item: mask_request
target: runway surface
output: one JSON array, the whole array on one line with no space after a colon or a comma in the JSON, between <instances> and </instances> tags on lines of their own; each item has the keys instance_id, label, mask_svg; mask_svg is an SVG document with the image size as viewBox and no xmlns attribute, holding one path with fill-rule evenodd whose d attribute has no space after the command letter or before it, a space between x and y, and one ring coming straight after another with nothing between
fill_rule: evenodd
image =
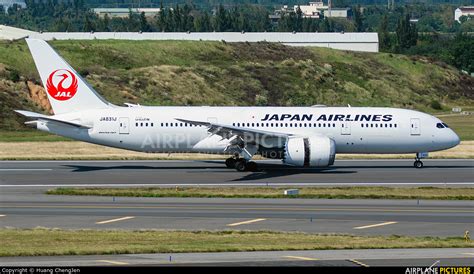
<instances>
[{"instance_id":1,"label":"runway surface","mask_svg":"<svg viewBox=\"0 0 474 274\"><path fill-rule=\"evenodd\" d=\"M157 254L112 255L96 256L78 256L8 257L0 258L0 265L15 266L47 266L51 265L58 266L114 266L143 265L180 266L186 265L197 266L289 266L345 266L360 267L383 266L413 266L428 267L433 265L438 266L474 266L474 254L472 249L460 248L447 248L445 249L382 249L360 250L336 250L302 251L239 252L205 253Z\"/></svg>"},{"instance_id":2,"label":"runway surface","mask_svg":"<svg viewBox=\"0 0 474 274\"><path fill-rule=\"evenodd\" d=\"M305 199L232 199L210 198L153 198L62 196L54 196L42 194L42 190L5 188L0 194L0 226L27 228L42 227L75 229L80 228L103 229L155 229L218 230L234 229L257 230L298 231L316 233L345 233L361 235L391 235L444 236L462 236L466 230L473 231L474 225L474 201L385 200L345 200Z\"/></svg>"},{"instance_id":3,"label":"runway surface","mask_svg":"<svg viewBox=\"0 0 474 274\"><path fill-rule=\"evenodd\" d=\"M78 187L83 186L173 186L180 185L223 186L290 186L358 185L462 187L474 187L474 160L426 160L424 169L414 169L410 160L361 161L338 161L334 167L323 169L302 169L283 166L273 161L260 162L261 171L240 173L225 167L221 161L0 161L0 227L34 228L41 227L76 229L80 228L103 229L126 229L243 230L261 230L300 231L314 233L345 233L363 235L461 236L467 230L474 231L474 201L378 200L269 199L128 198L65 196L52 196L43 194L46 189L62 186ZM358 266L352 260L364 259L363 264L372 265L419 265L428 266L439 259L442 265L472 265L474 250L458 250L434 249L433 253L409 250L397 253L379 253L339 251L342 255L325 251L270 253L246 252L240 253L198 254L175 254L170 264L197 265L346 265ZM134 255L14 258L0 258L0 265L113 265L110 261L116 261L128 264L150 264L167 265L169 254ZM314 258L318 260L307 260L296 257ZM371 257L365 254L380 254Z\"/></svg>"},{"instance_id":4,"label":"runway surface","mask_svg":"<svg viewBox=\"0 0 474 274\"><path fill-rule=\"evenodd\" d=\"M437 186L442 185L457 186L474 185L474 160L425 160L425 167L421 169L414 169L412 160L346 160L336 161L335 165L329 168L298 168L281 165L278 161L259 161L260 171L256 172L245 172L241 173L225 167L223 161L4 161L0 162L0 187L17 186L33 187L67 185L144 185L213 184L241 185L250 184L327 185L347 184L360 185L428 185Z\"/></svg>"}]
</instances>

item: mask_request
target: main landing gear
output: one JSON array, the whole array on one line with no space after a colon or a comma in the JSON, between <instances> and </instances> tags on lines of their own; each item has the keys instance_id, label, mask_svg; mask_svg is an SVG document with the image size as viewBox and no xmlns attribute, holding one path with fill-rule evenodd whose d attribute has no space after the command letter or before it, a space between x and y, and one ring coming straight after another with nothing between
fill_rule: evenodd
<instances>
[{"instance_id":1,"label":"main landing gear","mask_svg":"<svg viewBox=\"0 0 474 274\"><path fill-rule=\"evenodd\" d=\"M246 171L257 171L258 167L256 163L252 161L248 161L243 158L233 157L229 157L231 158L226 159L225 163L228 168L235 168L236 170L241 172Z\"/></svg>"}]
</instances>

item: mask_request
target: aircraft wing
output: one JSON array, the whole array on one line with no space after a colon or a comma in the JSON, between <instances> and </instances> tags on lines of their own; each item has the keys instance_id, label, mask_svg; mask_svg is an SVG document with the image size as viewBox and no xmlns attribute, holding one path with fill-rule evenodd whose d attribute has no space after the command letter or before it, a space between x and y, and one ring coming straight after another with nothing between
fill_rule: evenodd
<instances>
[{"instance_id":1,"label":"aircraft wing","mask_svg":"<svg viewBox=\"0 0 474 274\"><path fill-rule=\"evenodd\" d=\"M265 144L271 145L271 144L275 145L276 144L283 145L291 134L287 134L274 132L251 128L230 126L216 123L197 121L175 118L176 120L194 125L198 125L207 127L209 133L220 136L224 139L229 139L231 144L224 150L226 151L233 148L241 149L246 147L249 145L261 145L266 146Z\"/></svg>"},{"instance_id":2,"label":"aircraft wing","mask_svg":"<svg viewBox=\"0 0 474 274\"><path fill-rule=\"evenodd\" d=\"M14 111L30 119L35 120L41 120L49 122L52 122L64 125L69 126L80 128L91 128L91 127L72 122L57 119L41 114L33 112L20 110L16 110Z\"/></svg>"}]
</instances>

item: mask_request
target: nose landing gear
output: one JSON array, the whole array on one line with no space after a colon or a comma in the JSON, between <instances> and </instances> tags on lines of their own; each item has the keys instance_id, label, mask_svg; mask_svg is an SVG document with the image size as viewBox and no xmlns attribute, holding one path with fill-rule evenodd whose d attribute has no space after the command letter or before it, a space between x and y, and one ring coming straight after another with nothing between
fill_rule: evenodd
<instances>
[{"instance_id":1,"label":"nose landing gear","mask_svg":"<svg viewBox=\"0 0 474 274\"><path fill-rule=\"evenodd\" d=\"M423 162L417 158L416 158L414 163L414 167L417 168L422 168L423 166Z\"/></svg>"},{"instance_id":2,"label":"nose landing gear","mask_svg":"<svg viewBox=\"0 0 474 274\"><path fill-rule=\"evenodd\" d=\"M421 159L426 158L428 157L428 153L426 152L419 152L421 153L416 153L416 155L414 165L415 168L422 168L423 166L423 161L422 163Z\"/></svg>"}]
</instances>

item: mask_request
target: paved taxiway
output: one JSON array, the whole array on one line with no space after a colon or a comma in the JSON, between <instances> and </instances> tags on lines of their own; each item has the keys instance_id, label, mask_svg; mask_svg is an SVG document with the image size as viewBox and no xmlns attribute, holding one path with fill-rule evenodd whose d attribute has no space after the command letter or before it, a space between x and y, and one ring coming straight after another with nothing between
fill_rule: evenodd
<instances>
[{"instance_id":1,"label":"paved taxiway","mask_svg":"<svg viewBox=\"0 0 474 274\"><path fill-rule=\"evenodd\" d=\"M28 228L40 226L45 227L109 229L113 228L130 229L212 229L237 229L297 231L325 233L345 233L369 235L384 234L446 236L461 236L465 230L474 231L474 201L334 200L274 199L204 199L79 197L49 196L44 194L45 189L60 186L94 185L121 186L202 184L219 185L320 185L337 183L361 185L368 184L397 185L472 186L474 160L427 160L425 169L414 169L408 160L387 161L339 161L333 169L302 169L286 167L270 162L261 162L262 171L254 173L241 173L223 167L222 161L66 161L0 162L0 226L21 227Z\"/></svg>"},{"instance_id":2,"label":"paved taxiway","mask_svg":"<svg viewBox=\"0 0 474 274\"><path fill-rule=\"evenodd\" d=\"M392 235L462 236L465 230L474 231L474 203L470 201L423 201L377 200L333 200L255 199L149 198L72 197L37 195L2 192L0 204L0 226L28 228L41 227L110 229L156 229L217 230L230 229L300 231L316 233L346 233L362 235Z\"/></svg>"},{"instance_id":3,"label":"paved taxiway","mask_svg":"<svg viewBox=\"0 0 474 274\"><path fill-rule=\"evenodd\" d=\"M236 266L242 265L249 266L276 266L281 265L290 266L294 265L305 266L352 266L359 267L382 266L421 266L428 267L432 265L441 266L474 266L474 254L472 249L462 248L448 248L444 249L396 249L340 250L298 251L242 252L204 253L152 254L145 254L86 256L6 257L0 258L0 265L17 266L81 266L101 265L106 266L141 265L161 265L165 266L182 265L197 265L201 266L208 265L217 266L215 265Z\"/></svg>"},{"instance_id":4,"label":"paved taxiway","mask_svg":"<svg viewBox=\"0 0 474 274\"><path fill-rule=\"evenodd\" d=\"M128 185L147 184L151 185L202 184L287 184L291 185L312 184L322 185L349 184L414 185L441 185L448 184L452 186L474 184L474 160L424 160L425 167L421 169L414 169L412 160L361 160L345 161L341 160L329 168L317 168L309 169L289 167L282 165L277 161L259 161L260 171L252 173L248 172L240 173L225 167L222 161L4 161L0 162L0 186L42 186L102 184L121 184Z\"/></svg>"},{"instance_id":5,"label":"paved taxiway","mask_svg":"<svg viewBox=\"0 0 474 274\"><path fill-rule=\"evenodd\" d=\"M283 166L270 161L261 162L262 171L239 173L231 169L224 168L222 161L24 161L0 161L0 227L19 227L23 228L40 227L109 229L163 229L216 230L231 229L297 231L317 233L346 233L364 235L392 235L462 236L465 230L474 231L474 201L358 200L248 199L207 199L80 197L49 196L44 194L45 189L61 186L122 186L231 185L237 186L258 185L278 186L319 185L357 185L474 187L474 160L426 160L424 169L413 169L411 160L361 161L337 161L336 166L326 169L302 169ZM332 251L256 252L205 254L173 254L171 264L276 265L359 265L352 260L369 265L419 265L428 266L440 259L440 265L468 265L473 263L473 249L438 249L417 251L408 250L366 251L342 251L340 256ZM134 264L169 264L169 254L141 254L137 255L13 258L0 258L0 265L95 265Z\"/></svg>"},{"instance_id":6,"label":"paved taxiway","mask_svg":"<svg viewBox=\"0 0 474 274\"><path fill-rule=\"evenodd\" d=\"M0 226L23 227L97 228L102 229L120 228L125 229L209 229L213 230L232 229L299 231L318 233L346 233L368 235L389 234L443 236L461 236L465 230L474 231L474 201L333 200L277 199L207 199L79 197L48 196L43 194L45 189L60 186L94 185L121 186L202 184L219 185L320 185L336 183L362 185L366 184L399 185L473 186L473 160L428 160L424 169L414 169L408 160L390 161L339 161L335 168L306 170L286 167L270 162L262 162L262 171L254 173L241 173L223 167L222 161L91 161L67 162L61 161L35 162L0 162L0 216Z\"/></svg>"}]
</instances>

